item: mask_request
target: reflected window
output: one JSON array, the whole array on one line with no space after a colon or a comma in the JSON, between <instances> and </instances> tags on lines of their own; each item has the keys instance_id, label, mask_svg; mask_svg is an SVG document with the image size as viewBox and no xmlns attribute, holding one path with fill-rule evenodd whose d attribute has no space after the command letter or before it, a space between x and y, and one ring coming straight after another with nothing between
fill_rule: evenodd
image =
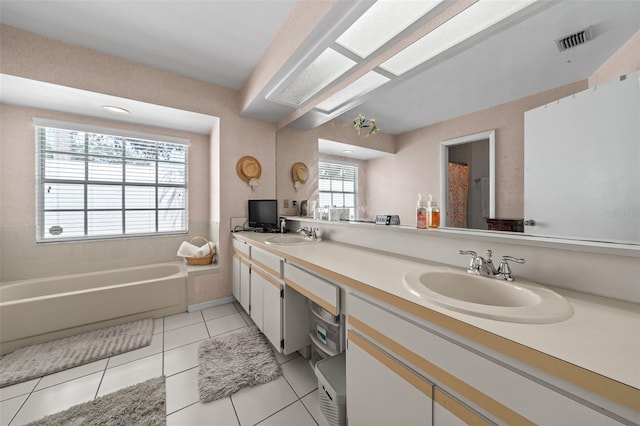
<instances>
[{"instance_id":1,"label":"reflected window","mask_svg":"<svg viewBox=\"0 0 640 426\"><path fill-rule=\"evenodd\" d=\"M79 124L75 129L72 123L49 123L42 125L35 119L36 124L37 170L37 242L96 239L131 236L186 233L188 229L187 208L187 167L188 147L187 143L175 143L153 138L124 136L117 129L112 132L103 128L93 131Z\"/></svg>"},{"instance_id":2,"label":"reflected window","mask_svg":"<svg viewBox=\"0 0 640 426\"><path fill-rule=\"evenodd\" d=\"M349 219L356 219L355 214L357 210L357 185L358 167L355 165L331 162L319 161L319 206L324 207L349 208Z\"/></svg>"}]
</instances>

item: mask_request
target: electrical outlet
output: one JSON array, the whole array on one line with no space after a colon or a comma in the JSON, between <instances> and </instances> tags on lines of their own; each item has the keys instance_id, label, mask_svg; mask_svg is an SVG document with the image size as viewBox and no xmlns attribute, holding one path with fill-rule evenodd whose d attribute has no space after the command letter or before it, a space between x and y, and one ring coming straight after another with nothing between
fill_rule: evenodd
<instances>
[{"instance_id":1,"label":"electrical outlet","mask_svg":"<svg viewBox=\"0 0 640 426\"><path fill-rule=\"evenodd\" d=\"M229 220L231 220L230 227L231 227L231 231L234 232L238 230L241 230L247 221L247 217L233 217Z\"/></svg>"},{"instance_id":2,"label":"electrical outlet","mask_svg":"<svg viewBox=\"0 0 640 426\"><path fill-rule=\"evenodd\" d=\"M288 199L284 199L283 202L283 208L289 208L289 201Z\"/></svg>"}]
</instances>

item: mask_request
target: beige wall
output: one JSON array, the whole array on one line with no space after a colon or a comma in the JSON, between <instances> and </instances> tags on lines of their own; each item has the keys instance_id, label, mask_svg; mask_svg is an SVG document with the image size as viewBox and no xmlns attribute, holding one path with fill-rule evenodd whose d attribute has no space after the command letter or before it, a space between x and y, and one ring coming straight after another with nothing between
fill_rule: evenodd
<instances>
[{"instance_id":1,"label":"beige wall","mask_svg":"<svg viewBox=\"0 0 640 426\"><path fill-rule=\"evenodd\" d=\"M199 178L192 180L195 192L190 194L190 207L205 205L195 209L201 213L206 210L202 232L214 232L211 238L216 239L219 229L220 273L213 275L210 281L213 291L200 294L231 295L230 233L230 216L246 216L246 199L251 198L273 198L275 194L275 125L240 117L238 92L76 46L63 43L7 26L0 26L0 49L2 53L0 72L7 74L201 113L219 117L220 123L210 137L210 152L202 151L202 157L192 159L192 168ZM71 273L77 270L94 270L124 261L118 254L125 247L133 247L124 239L119 246L112 247L106 242L59 244L47 247L31 245L18 255L31 259L28 268L18 267L7 260L14 242L6 238L15 203L6 193L10 186L22 189L18 208L27 211L35 196L31 169L36 158L24 150L15 151L7 149L8 139L4 129L0 141L0 155L4 164L25 164L25 170L8 176L3 166L0 190L1 201L0 218L2 265L0 279L4 281L38 274L47 275L52 273L47 257L52 255L66 261ZM253 191L236 175L235 164L242 155L252 155L262 163L261 185ZM145 263L158 259L164 260L171 253L177 251L178 241L149 238L140 244L151 254L144 254L136 260ZM26 215L32 227L36 213ZM58 265L55 273L61 272L62 267Z\"/></svg>"},{"instance_id":2,"label":"beige wall","mask_svg":"<svg viewBox=\"0 0 640 426\"><path fill-rule=\"evenodd\" d=\"M615 79L623 75L631 73L640 69L640 32L638 32L633 36L615 53L589 77L589 87L591 87L605 83L610 80Z\"/></svg>"}]
</instances>

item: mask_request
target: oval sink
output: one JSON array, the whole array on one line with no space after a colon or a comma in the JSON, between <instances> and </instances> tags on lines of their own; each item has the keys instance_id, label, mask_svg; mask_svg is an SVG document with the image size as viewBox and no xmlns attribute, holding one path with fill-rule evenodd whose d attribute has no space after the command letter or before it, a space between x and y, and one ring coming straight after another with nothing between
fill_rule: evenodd
<instances>
[{"instance_id":1,"label":"oval sink","mask_svg":"<svg viewBox=\"0 0 640 426\"><path fill-rule=\"evenodd\" d=\"M282 235L270 238L265 241L266 244L275 245L300 245L312 243L319 241L319 239L313 239L297 234L295 235Z\"/></svg>"},{"instance_id":2,"label":"oval sink","mask_svg":"<svg viewBox=\"0 0 640 426\"><path fill-rule=\"evenodd\" d=\"M520 282L516 283L485 277L463 273L444 271L427 271L419 268L404 275L403 284L412 294L436 304L452 310L486 318L504 321L527 323L550 323L563 321L570 317L573 312L571 305L560 295L548 289L530 282Z\"/></svg>"}]
</instances>

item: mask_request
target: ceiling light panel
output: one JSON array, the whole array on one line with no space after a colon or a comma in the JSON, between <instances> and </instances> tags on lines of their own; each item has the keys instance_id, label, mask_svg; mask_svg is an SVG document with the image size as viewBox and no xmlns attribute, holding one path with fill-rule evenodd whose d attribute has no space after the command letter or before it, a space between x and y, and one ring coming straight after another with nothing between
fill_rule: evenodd
<instances>
[{"instance_id":1,"label":"ceiling light panel","mask_svg":"<svg viewBox=\"0 0 640 426\"><path fill-rule=\"evenodd\" d=\"M400 75L406 72L488 28L500 22L538 0L480 0L383 63L380 67L396 75Z\"/></svg>"},{"instance_id":2,"label":"ceiling light panel","mask_svg":"<svg viewBox=\"0 0 640 426\"><path fill-rule=\"evenodd\" d=\"M347 102L363 95L387 83L390 79L374 71L370 71L343 89L337 92L316 106L316 108L326 113L332 112L333 111Z\"/></svg>"},{"instance_id":3,"label":"ceiling light panel","mask_svg":"<svg viewBox=\"0 0 640 426\"><path fill-rule=\"evenodd\" d=\"M339 37L335 42L364 59L365 58L396 36L443 1L444 0L378 0Z\"/></svg>"},{"instance_id":4,"label":"ceiling light panel","mask_svg":"<svg viewBox=\"0 0 640 426\"><path fill-rule=\"evenodd\" d=\"M356 62L330 48L328 48L322 53L293 79L279 94L275 96L275 100L294 106L299 106L322 89L356 65Z\"/></svg>"}]
</instances>

